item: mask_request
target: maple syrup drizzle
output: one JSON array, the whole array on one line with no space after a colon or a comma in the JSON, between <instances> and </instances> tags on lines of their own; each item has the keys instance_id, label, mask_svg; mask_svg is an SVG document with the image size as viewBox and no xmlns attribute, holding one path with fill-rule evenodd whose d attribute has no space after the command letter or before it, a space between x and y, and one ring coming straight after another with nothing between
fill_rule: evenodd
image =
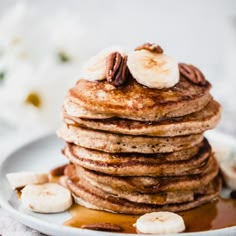
<instances>
[{"instance_id":1,"label":"maple syrup drizzle","mask_svg":"<svg viewBox=\"0 0 236 236\"><path fill-rule=\"evenodd\" d=\"M177 213L183 217L186 227L186 232L194 232L205 231L209 230L220 229L232 226L236 226L236 201L235 199L219 197L217 200L207 203L203 205L187 211L179 212ZM73 204L69 211L72 217L63 224L66 226L75 227L79 228L83 225L87 224L104 223L104 222L116 224L122 227L124 233L137 233L135 227L133 226L140 215L131 215L121 214L89 209L76 204ZM59 177L50 175L49 179L51 183L52 182L58 182ZM18 196L20 199L20 192L18 192Z\"/></svg>"},{"instance_id":2,"label":"maple syrup drizzle","mask_svg":"<svg viewBox=\"0 0 236 236\"><path fill-rule=\"evenodd\" d=\"M72 218L65 222L64 225L74 227L80 227L85 224L89 224L102 223L106 222L107 223L111 223L116 224L122 227L123 231L123 232L130 233L136 233L135 227L133 225L136 221L139 216L137 215L128 215L112 213L107 212L103 211L88 209L84 207L74 204L70 210L69 209L70 214L71 212Z\"/></svg>"},{"instance_id":3,"label":"maple syrup drizzle","mask_svg":"<svg viewBox=\"0 0 236 236\"><path fill-rule=\"evenodd\" d=\"M214 201L184 212L180 212L179 214L183 217L186 227L186 232L193 232L218 229L229 227L232 226L236 226L236 200L232 199L226 199L219 197L219 199Z\"/></svg>"},{"instance_id":4,"label":"maple syrup drizzle","mask_svg":"<svg viewBox=\"0 0 236 236\"><path fill-rule=\"evenodd\" d=\"M181 212L177 213L182 216L184 220L186 227L186 232L194 232L225 228L225 227L236 226L236 200L219 198L219 199L214 201L195 208L191 210ZM69 211L73 217L66 221L63 225L74 227L80 227L84 224L104 223L105 222L112 223L120 225L123 229L123 233L136 233L136 229L133 225L136 221L139 215L128 215L111 213L107 212L88 209L84 207L74 204Z\"/></svg>"}]
</instances>

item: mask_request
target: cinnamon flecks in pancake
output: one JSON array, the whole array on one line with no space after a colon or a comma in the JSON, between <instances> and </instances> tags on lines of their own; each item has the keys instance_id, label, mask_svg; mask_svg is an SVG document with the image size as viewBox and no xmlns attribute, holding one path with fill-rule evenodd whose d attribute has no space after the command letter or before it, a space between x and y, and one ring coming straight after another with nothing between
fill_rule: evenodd
<instances>
[{"instance_id":1,"label":"cinnamon flecks in pancake","mask_svg":"<svg viewBox=\"0 0 236 236\"><path fill-rule=\"evenodd\" d=\"M170 118L157 122L144 122L118 118L98 119L85 119L77 117L69 116L64 109L63 114L65 123L74 125L78 125L86 128L100 130L117 133L132 135L164 136L173 136L195 134L204 132L206 130L214 128L217 124L220 118L220 105L216 101L212 100L200 111L181 117Z\"/></svg>"},{"instance_id":2,"label":"cinnamon flecks in pancake","mask_svg":"<svg viewBox=\"0 0 236 236\"><path fill-rule=\"evenodd\" d=\"M152 193L157 193L161 191L169 191L188 190L197 189L204 185L208 183L217 175L219 169L216 160L211 156L210 159L200 174L195 174L179 176L118 176L110 175L93 171L87 169L77 165L74 167L74 171L79 179L83 179L95 185L104 190L112 193L123 192L129 192Z\"/></svg>"},{"instance_id":3,"label":"cinnamon flecks in pancake","mask_svg":"<svg viewBox=\"0 0 236 236\"><path fill-rule=\"evenodd\" d=\"M177 151L189 148L194 146L200 143L203 139L203 134L194 134L185 136L165 137L136 136L119 134L89 129L84 128L71 125L66 125L58 131L58 136L62 138L66 141L83 147L106 152L115 153L165 153Z\"/></svg>"},{"instance_id":4,"label":"cinnamon flecks in pancake","mask_svg":"<svg viewBox=\"0 0 236 236\"><path fill-rule=\"evenodd\" d=\"M95 83L81 79L77 83L73 88L69 90L67 97L71 103L64 103L64 107L69 115L77 117L83 117L80 112L81 108L93 114L94 112L94 119L96 119L96 114L100 114L104 116L127 118L128 119L143 121L157 121L166 118L183 116L200 110L209 103L212 98L209 92L211 86L208 82L203 86L195 85L183 77L181 77L179 83L173 87L168 89L150 89L139 84L134 80L130 80L128 85L115 90L108 82L104 81Z\"/></svg>"},{"instance_id":5,"label":"cinnamon flecks in pancake","mask_svg":"<svg viewBox=\"0 0 236 236\"><path fill-rule=\"evenodd\" d=\"M178 161L176 155L175 157L176 152L172 153L153 154L143 154L142 156L139 154L111 154L84 148L68 143L64 151L65 155L69 160L71 162L77 165L83 166L85 168L108 174L114 175L127 176L172 176L170 175L178 176L185 175L189 173L195 174L202 171L208 159L211 154L211 149L206 139L201 145L201 147L197 153L195 152L195 148L189 148L189 156L183 151L179 151L179 157L181 154L185 154L185 158L189 158L187 160L183 160L182 161L180 157Z\"/></svg>"},{"instance_id":6,"label":"cinnamon flecks in pancake","mask_svg":"<svg viewBox=\"0 0 236 236\"><path fill-rule=\"evenodd\" d=\"M163 205L153 204L140 203L134 202L120 198L115 196L111 196L105 192L101 190L96 191L96 193L91 191L90 189L85 186L81 185L78 183L69 182L69 189L73 192L75 197L76 202L76 198L80 198L102 210L122 213L127 214L143 214L148 212L159 211L157 210L173 211L175 212L187 210L196 207L213 199L218 195L221 188L221 181L219 177L218 177L210 183L212 186L213 192L209 194L205 194L203 193L194 195L194 199L195 200L181 203L176 203Z\"/></svg>"}]
</instances>

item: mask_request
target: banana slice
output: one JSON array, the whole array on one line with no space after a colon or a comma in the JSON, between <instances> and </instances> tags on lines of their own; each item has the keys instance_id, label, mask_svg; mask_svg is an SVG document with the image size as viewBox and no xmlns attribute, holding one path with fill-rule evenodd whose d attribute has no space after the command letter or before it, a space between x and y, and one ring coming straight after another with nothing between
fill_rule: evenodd
<instances>
[{"instance_id":1,"label":"banana slice","mask_svg":"<svg viewBox=\"0 0 236 236\"><path fill-rule=\"evenodd\" d=\"M230 157L231 152L231 148L226 146L219 145L219 143L215 142L211 142L211 146L213 151L215 154L215 156L219 164L220 163L226 161L228 161Z\"/></svg>"},{"instance_id":2,"label":"banana slice","mask_svg":"<svg viewBox=\"0 0 236 236\"><path fill-rule=\"evenodd\" d=\"M27 185L22 191L21 199L22 201L22 206L27 209L35 212L44 213L52 213L61 212L67 210L72 204L72 199L71 194L69 190L55 183L45 183L47 184L37 185Z\"/></svg>"},{"instance_id":3,"label":"banana slice","mask_svg":"<svg viewBox=\"0 0 236 236\"><path fill-rule=\"evenodd\" d=\"M20 188L25 186L29 184L42 184L48 182L48 174L46 173L27 172L26 171L24 172L8 173L6 176L12 188L13 189Z\"/></svg>"},{"instance_id":4,"label":"banana slice","mask_svg":"<svg viewBox=\"0 0 236 236\"><path fill-rule=\"evenodd\" d=\"M182 217L174 213L170 212L166 212L162 211L164 212L156 212L148 213L143 215L139 218L137 220L135 226L140 233L155 234L159 234L178 233L183 232L185 229L185 225Z\"/></svg>"},{"instance_id":5,"label":"banana slice","mask_svg":"<svg viewBox=\"0 0 236 236\"><path fill-rule=\"evenodd\" d=\"M93 57L87 62L83 68L82 73L82 78L91 81L95 81L102 80L106 78L106 59L111 53L116 52L120 52L122 56L125 56L126 53L125 52L122 48L117 46L112 46L114 47L110 47L103 50Z\"/></svg>"},{"instance_id":6,"label":"banana slice","mask_svg":"<svg viewBox=\"0 0 236 236\"><path fill-rule=\"evenodd\" d=\"M230 189L235 190L236 190L236 156L233 155L230 148L231 147L219 145L219 143L217 143L211 142L211 145L216 158L220 167L223 178L226 184Z\"/></svg>"},{"instance_id":7,"label":"banana slice","mask_svg":"<svg viewBox=\"0 0 236 236\"><path fill-rule=\"evenodd\" d=\"M129 54L127 62L128 67L132 75L139 83L144 85L150 88L155 88L159 89L173 87L179 80L179 73L178 64L175 60L168 56L164 54L156 53L151 52L147 50L138 50L140 51L135 51Z\"/></svg>"},{"instance_id":8,"label":"banana slice","mask_svg":"<svg viewBox=\"0 0 236 236\"><path fill-rule=\"evenodd\" d=\"M59 179L58 183L62 186L66 188L67 188L67 182L69 178L66 176L61 176Z\"/></svg>"},{"instance_id":9,"label":"banana slice","mask_svg":"<svg viewBox=\"0 0 236 236\"><path fill-rule=\"evenodd\" d=\"M226 184L230 189L235 190L236 190L236 157L234 157L234 158L223 161L218 164L220 164L220 168L222 172L223 177Z\"/></svg>"}]
</instances>

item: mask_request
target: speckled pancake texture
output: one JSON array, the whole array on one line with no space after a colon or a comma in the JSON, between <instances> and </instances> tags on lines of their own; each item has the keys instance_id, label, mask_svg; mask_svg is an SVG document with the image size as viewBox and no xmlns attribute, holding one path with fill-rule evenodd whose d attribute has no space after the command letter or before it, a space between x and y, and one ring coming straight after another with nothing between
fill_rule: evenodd
<instances>
[{"instance_id":1,"label":"speckled pancake texture","mask_svg":"<svg viewBox=\"0 0 236 236\"><path fill-rule=\"evenodd\" d=\"M69 163L64 172L67 179L66 185L72 193L76 203L94 209L127 214L141 214L160 210L177 212L187 210L216 199L221 189L221 180L219 176L219 168L210 144L204 136L204 132L214 128L220 120L221 106L210 94L211 85L196 67L180 63L176 68L176 76L179 68L179 80L174 86L165 88L150 88L139 83L140 81L125 70L121 77L112 77L113 67L109 71L110 75L106 74L106 78L100 80L92 81L81 78L68 92L62 106L62 112L64 124L57 132L58 136L66 142L62 151Z\"/></svg>"}]
</instances>

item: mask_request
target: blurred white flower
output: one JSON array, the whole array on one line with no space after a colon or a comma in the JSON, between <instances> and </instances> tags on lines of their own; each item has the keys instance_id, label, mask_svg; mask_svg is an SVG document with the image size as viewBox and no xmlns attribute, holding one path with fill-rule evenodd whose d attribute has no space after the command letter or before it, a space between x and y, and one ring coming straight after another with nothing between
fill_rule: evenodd
<instances>
[{"instance_id":1,"label":"blurred white flower","mask_svg":"<svg viewBox=\"0 0 236 236\"><path fill-rule=\"evenodd\" d=\"M63 99L68 88L73 85L78 75L80 66L83 61L84 54L85 32L81 24L77 13L69 12L65 10L57 10L54 15L47 15L32 7L23 2L7 10L0 21L0 33L1 37L0 44L0 120L3 119L10 124L17 127L35 124L39 124L52 129L56 127L60 119L60 111Z\"/></svg>"},{"instance_id":2,"label":"blurred white flower","mask_svg":"<svg viewBox=\"0 0 236 236\"><path fill-rule=\"evenodd\" d=\"M34 122L44 124L50 128L52 124L54 128L60 118L60 109L64 95L65 97L65 87L68 88L68 81L64 78L72 73L65 73L65 69L61 70L58 67L56 72L52 69L51 65L41 64L35 68L31 65L26 63L18 64L13 71L9 71L8 79L4 82L4 86L1 87L0 98L0 106L3 112L1 112L1 116L11 124L16 125L32 125Z\"/></svg>"}]
</instances>

